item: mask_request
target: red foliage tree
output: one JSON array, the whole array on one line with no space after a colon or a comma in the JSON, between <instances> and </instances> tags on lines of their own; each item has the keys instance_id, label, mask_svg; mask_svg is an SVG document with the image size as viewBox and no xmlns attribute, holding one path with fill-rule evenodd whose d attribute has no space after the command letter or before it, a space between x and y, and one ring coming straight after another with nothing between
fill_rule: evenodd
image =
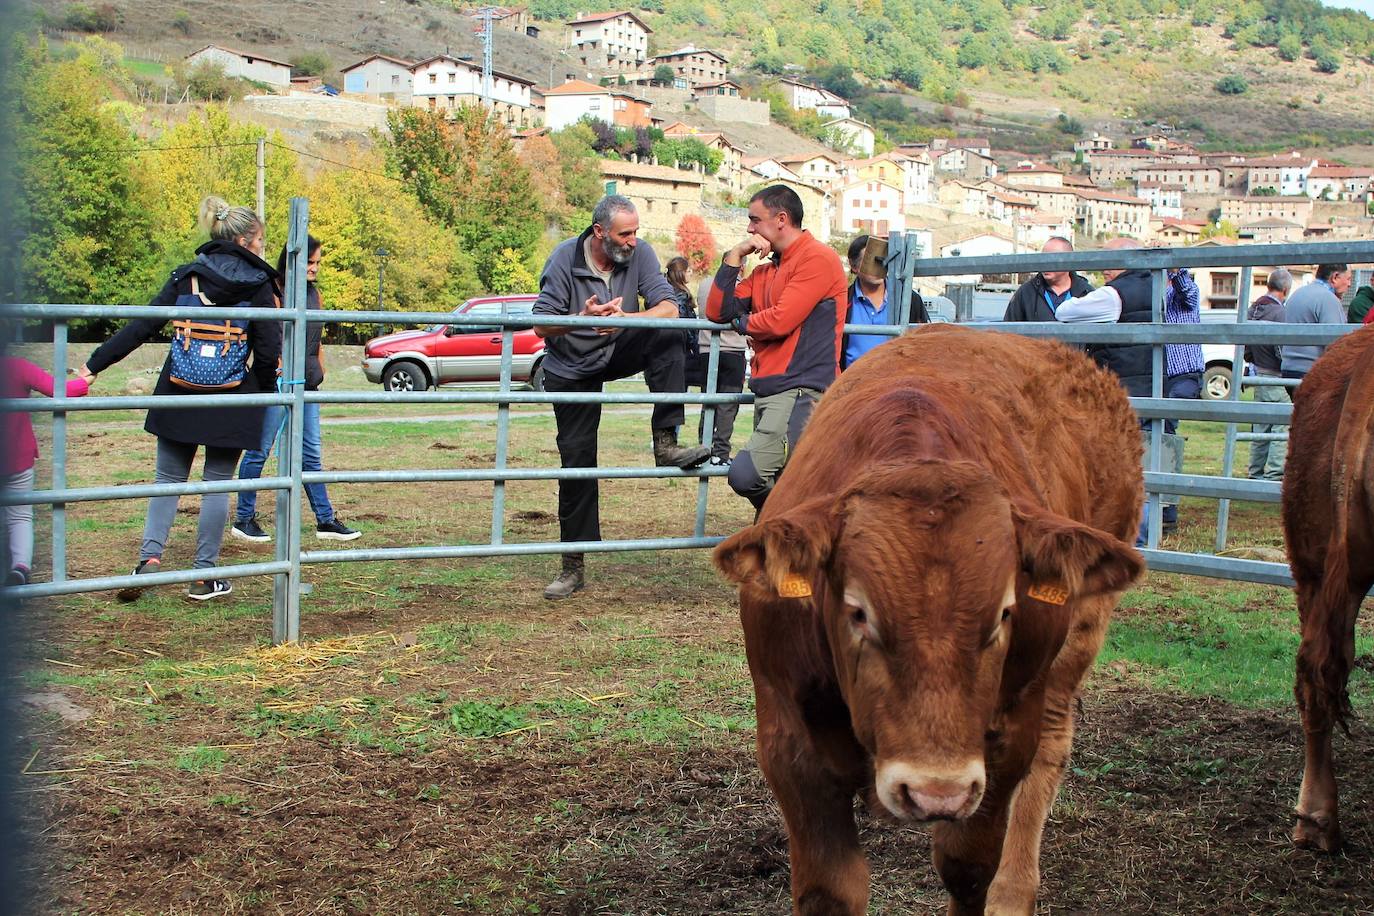
<instances>
[{"instance_id":1,"label":"red foliage tree","mask_svg":"<svg viewBox=\"0 0 1374 916\"><path fill-rule=\"evenodd\" d=\"M716 242L710 230L702 217L696 214L688 214L682 218L676 231L676 251L688 260L691 268L697 274L704 273L712 267L717 256L718 250Z\"/></svg>"}]
</instances>

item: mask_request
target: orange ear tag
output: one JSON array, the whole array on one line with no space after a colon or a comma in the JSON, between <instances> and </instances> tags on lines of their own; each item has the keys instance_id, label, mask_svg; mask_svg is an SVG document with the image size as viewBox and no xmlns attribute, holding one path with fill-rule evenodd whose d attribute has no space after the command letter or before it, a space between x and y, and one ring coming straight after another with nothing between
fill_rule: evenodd
<instances>
[{"instance_id":1,"label":"orange ear tag","mask_svg":"<svg viewBox=\"0 0 1374 916\"><path fill-rule=\"evenodd\" d=\"M1057 605L1064 605L1069 597L1068 591L1062 586L1055 584L1034 584L1027 591L1028 596L1042 602Z\"/></svg>"},{"instance_id":2,"label":"orange ear tag","mask_svg":"<svg viewBox=\"0 0 1374 916\"><path fill-rule=\"evenodd\" d=\"M784 577L778 589L780 596L786 598L803 598L812 596L812 590L806 578L799 574L792 573Z\"/></svg>"}]
</instances>

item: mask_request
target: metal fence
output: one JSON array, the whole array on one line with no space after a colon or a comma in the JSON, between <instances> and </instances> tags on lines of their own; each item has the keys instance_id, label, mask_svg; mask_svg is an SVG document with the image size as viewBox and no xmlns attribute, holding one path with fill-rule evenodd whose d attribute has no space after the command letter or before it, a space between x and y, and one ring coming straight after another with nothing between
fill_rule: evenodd
<instances>
[{"instance_id":1,"label":"metal fence","mask_svg":"<svg viewBox=\"0 0 1374 916\"><path fill-rule=\"evenodd\" d=\"M446 312L306 312L305 269L308 203L300 197L292 201L288 244L290 286L282 309L201 307L194 310L199 317L284 321L282 366L285 392L248 395L125 396L67 399L60 383L53 398L0 401L0 409L52 413L52 488L4 498L5 504L23 503L52 506L51 580L10 589L14 597L38 597L193 582L207 574L197 569L79 579L68 579L66 505L77 502L261 490L277 490L273 560L215 568L215 578L273 575L273 642L295 641L299 635L302 566L313 564L714 547L722 538L706 535L710 478L727 474L723 468L511 468L508 462L511 405L573 403L625 404L700 403L705 415L703 441L711 441L716 404L753 402L752 395L716 393L720 327L705 320L505 316L456 316ZM1155 418L1145 481L1154 507L1161 492L1214 498L1277 501L1276 483L1159 472L1163 418L1242 423L1287 423L1289 405L1169 400L1162 397L1164 343L1218 342L1237 345L1233 377L1240 380L1240 346L1250 342L1326 344L1352 329L1342 325L1163 325L1161 312L1167 267L1245 265L1239 313L1246 311L1250 265L1374 261L1374 242L1077 252L1066 254L920 259L914 235L893 235L888 245L889 301L896 303L895 323L888 327L854 326L847 330L894 336L906 329L908 299L914 277L1113 268L1145 268L1154 272L1155 324L1073 326L1033 323L979 325L984 328L1080 343L1147 343L1155 345L1153 397L1132 399L1140 415ZM67 425L70 412L145 408L202 409L226 406L281 405L287 408L277 475L250 480L72 488L67 486ZM495 391L356 392L304 391L306 321L503 326L500 383ZM513 332L537 324L548 325L712 329L705 393L691 394L539 392L511 390ZM496 458L491 469L334 471L302 472L302 412L305 404L397 404L495 404L497 408ZM303 551L299 537L305 483L492 482L491 536L486 544ZM699 480L694 528L689 536L571 543L505 541L505 485L510 480L691 478ZM1277 584L1292 583L1283 564L1159 550L1159 511L1152 511L1148 561L1156 570ZM68 365L67 324L71 319L97 317L174 319L188 313L174 306L22 305L8 309L17 318L53 321L53 375L64 379ZM1227 445L1227 474L1234 444Z\"/></svg>"}]
</instances>

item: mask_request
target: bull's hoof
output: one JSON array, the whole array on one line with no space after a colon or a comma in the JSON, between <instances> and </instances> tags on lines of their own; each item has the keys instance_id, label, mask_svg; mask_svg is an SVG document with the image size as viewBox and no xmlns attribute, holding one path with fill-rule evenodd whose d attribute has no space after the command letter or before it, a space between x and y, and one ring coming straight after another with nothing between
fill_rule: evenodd
<instances>
[{"instance_id":1,"label":"bull's hoof","mask_svg":"<svg viewBox=\"0 0 1374 916\"><path fill-rule=\"evenodd\" d=\"M1033 916L1035 910L1036 888L1016 889L1001 887L994 883L987 900L984 910L984 916Z\"/></svg>"},{"instance_id":2,"label":"bull's hoof","mask_svg":"<svg viewBox=\"0 0 1374 916\"><path fill-rule=\"evenodd\" d=\"M1339 852L1343 842L1337 818L1334 814L1308 814L1298 811L1293 832L1293 842L1299 848L1318 851L1329 854Z\"/></svg>"}]
</instances>

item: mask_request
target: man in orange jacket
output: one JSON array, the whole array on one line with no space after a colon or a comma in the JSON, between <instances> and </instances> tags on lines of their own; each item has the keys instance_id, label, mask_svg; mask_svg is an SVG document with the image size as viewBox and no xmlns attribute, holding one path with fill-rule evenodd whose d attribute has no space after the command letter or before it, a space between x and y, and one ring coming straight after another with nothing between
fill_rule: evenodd
<instances>
[{"instance_id":1,"label":"man in orange jacket","mask_svg":"<svg viewBox=\"0 0 1374 916\"><path fill-rule=\"evenodd\" d=\"M754 351L749 389L755 394L753 435L733 461L727 478L732 488L761 509L822 393L838 376L840 345L846 309L846 276L838 255L803 228L803 205L795 190L776 184L754 194L749 205L749 234L724 255L704 310L711 320L730 323L749 339ZM767 259L744 280L737 279L744 258L755 253Z\"/></svg>"}]
</instances>

